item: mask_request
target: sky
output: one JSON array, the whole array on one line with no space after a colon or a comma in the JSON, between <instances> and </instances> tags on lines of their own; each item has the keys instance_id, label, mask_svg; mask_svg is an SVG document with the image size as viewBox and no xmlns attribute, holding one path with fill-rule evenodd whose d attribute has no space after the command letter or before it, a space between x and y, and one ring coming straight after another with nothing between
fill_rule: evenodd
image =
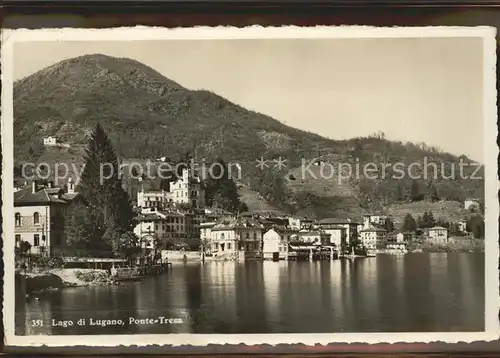
<instances>
[{"instance_id":1,"label":"sky","mask_svg":"<svg viewBox=\"0 0 500 358\"><path fill-rule=\"evenodd\" d=\"M422 38L372 39L288 39L119 41L107 42L91 41L67 42L61 41L16 43L14 49L14 79L20 79L57 62L81 55L99 53L116 57L125 57L140 61L187 88L210 90L248 109L266 114L290 126L316 133L334 139L346 139L368 135L381 130L389 140L422 142L457 155L465 154L475 160L483 161L483 67L482 39L476 38Z\"/></svg>"}]
</instances>

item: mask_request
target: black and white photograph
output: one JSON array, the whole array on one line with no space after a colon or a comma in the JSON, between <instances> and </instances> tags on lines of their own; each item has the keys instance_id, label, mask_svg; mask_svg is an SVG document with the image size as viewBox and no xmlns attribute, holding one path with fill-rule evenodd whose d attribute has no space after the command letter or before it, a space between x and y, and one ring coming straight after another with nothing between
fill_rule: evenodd
<instances>
[{"instance_id":1,"label":"black and white photograph","mask_svg":"<svg viewBox=\"0 0 500 358\"><path fill-rule=\"evenodd\" d=\"M2 205L5 273L4 312L7 345L105 345L251 343L408 342L492 340L499 337L498 223L495 62L495 29L486 27L373 28L367 27L199 28L169 29L140 27L109 29L10 30L3 33L2 48Z\"/></svg>"}]
</instances>

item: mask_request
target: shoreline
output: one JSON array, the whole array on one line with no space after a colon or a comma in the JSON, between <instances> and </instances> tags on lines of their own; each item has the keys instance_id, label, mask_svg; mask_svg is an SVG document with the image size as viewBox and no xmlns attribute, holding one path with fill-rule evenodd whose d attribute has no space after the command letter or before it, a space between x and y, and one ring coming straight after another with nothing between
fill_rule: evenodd
<instances>
[{"instance_id":1,"label":"shoreline","mask_svg":"<svg viewBox=\"0 0 500 358\"><path fill-rule=\"evenodd\" d=\"M16 286L21 288L21 294L27 298L39 294L56 291L64 288L92 286L106 286L118 283L111 278L110 274L107 270L99 269L80 269L60 268L44 271L24 274L20 272L15 273Z\"/></svg>"}]
</instances>

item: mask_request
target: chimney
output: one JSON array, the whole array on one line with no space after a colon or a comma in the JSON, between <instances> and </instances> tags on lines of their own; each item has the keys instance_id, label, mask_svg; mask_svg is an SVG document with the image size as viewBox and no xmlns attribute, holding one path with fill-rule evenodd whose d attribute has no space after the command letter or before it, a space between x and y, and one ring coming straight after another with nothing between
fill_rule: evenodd
<instances>
[{"instance_id":1,"label":"chimney","mask_svg":"<svg viewBox=\"0 0 500 358\"><path fill-rule=\"evenodd\" d=\"M37 189L37 184L36 180L33 180L32 183L32 192L33 194L36 193Z\"/></svg>"}]
</instances>

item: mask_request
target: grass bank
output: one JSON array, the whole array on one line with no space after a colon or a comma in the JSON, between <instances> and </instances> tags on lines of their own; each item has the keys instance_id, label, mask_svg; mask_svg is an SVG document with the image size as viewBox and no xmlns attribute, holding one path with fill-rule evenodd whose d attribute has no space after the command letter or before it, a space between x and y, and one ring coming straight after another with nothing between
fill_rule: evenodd
<instances>
[{"instance_id":1,"label":"grass bank","mask_svg":"<svg viewBox=\"0 0 500 358\"><path fill-rule=\"evenodd\" d=\"M484 252L484 240L474 239L469 239L465 240L452 240L448 243L436 244L427 242L421 243L413 243L408 246L409 251L437 252Z\"/></svg>"}]
</instances>

